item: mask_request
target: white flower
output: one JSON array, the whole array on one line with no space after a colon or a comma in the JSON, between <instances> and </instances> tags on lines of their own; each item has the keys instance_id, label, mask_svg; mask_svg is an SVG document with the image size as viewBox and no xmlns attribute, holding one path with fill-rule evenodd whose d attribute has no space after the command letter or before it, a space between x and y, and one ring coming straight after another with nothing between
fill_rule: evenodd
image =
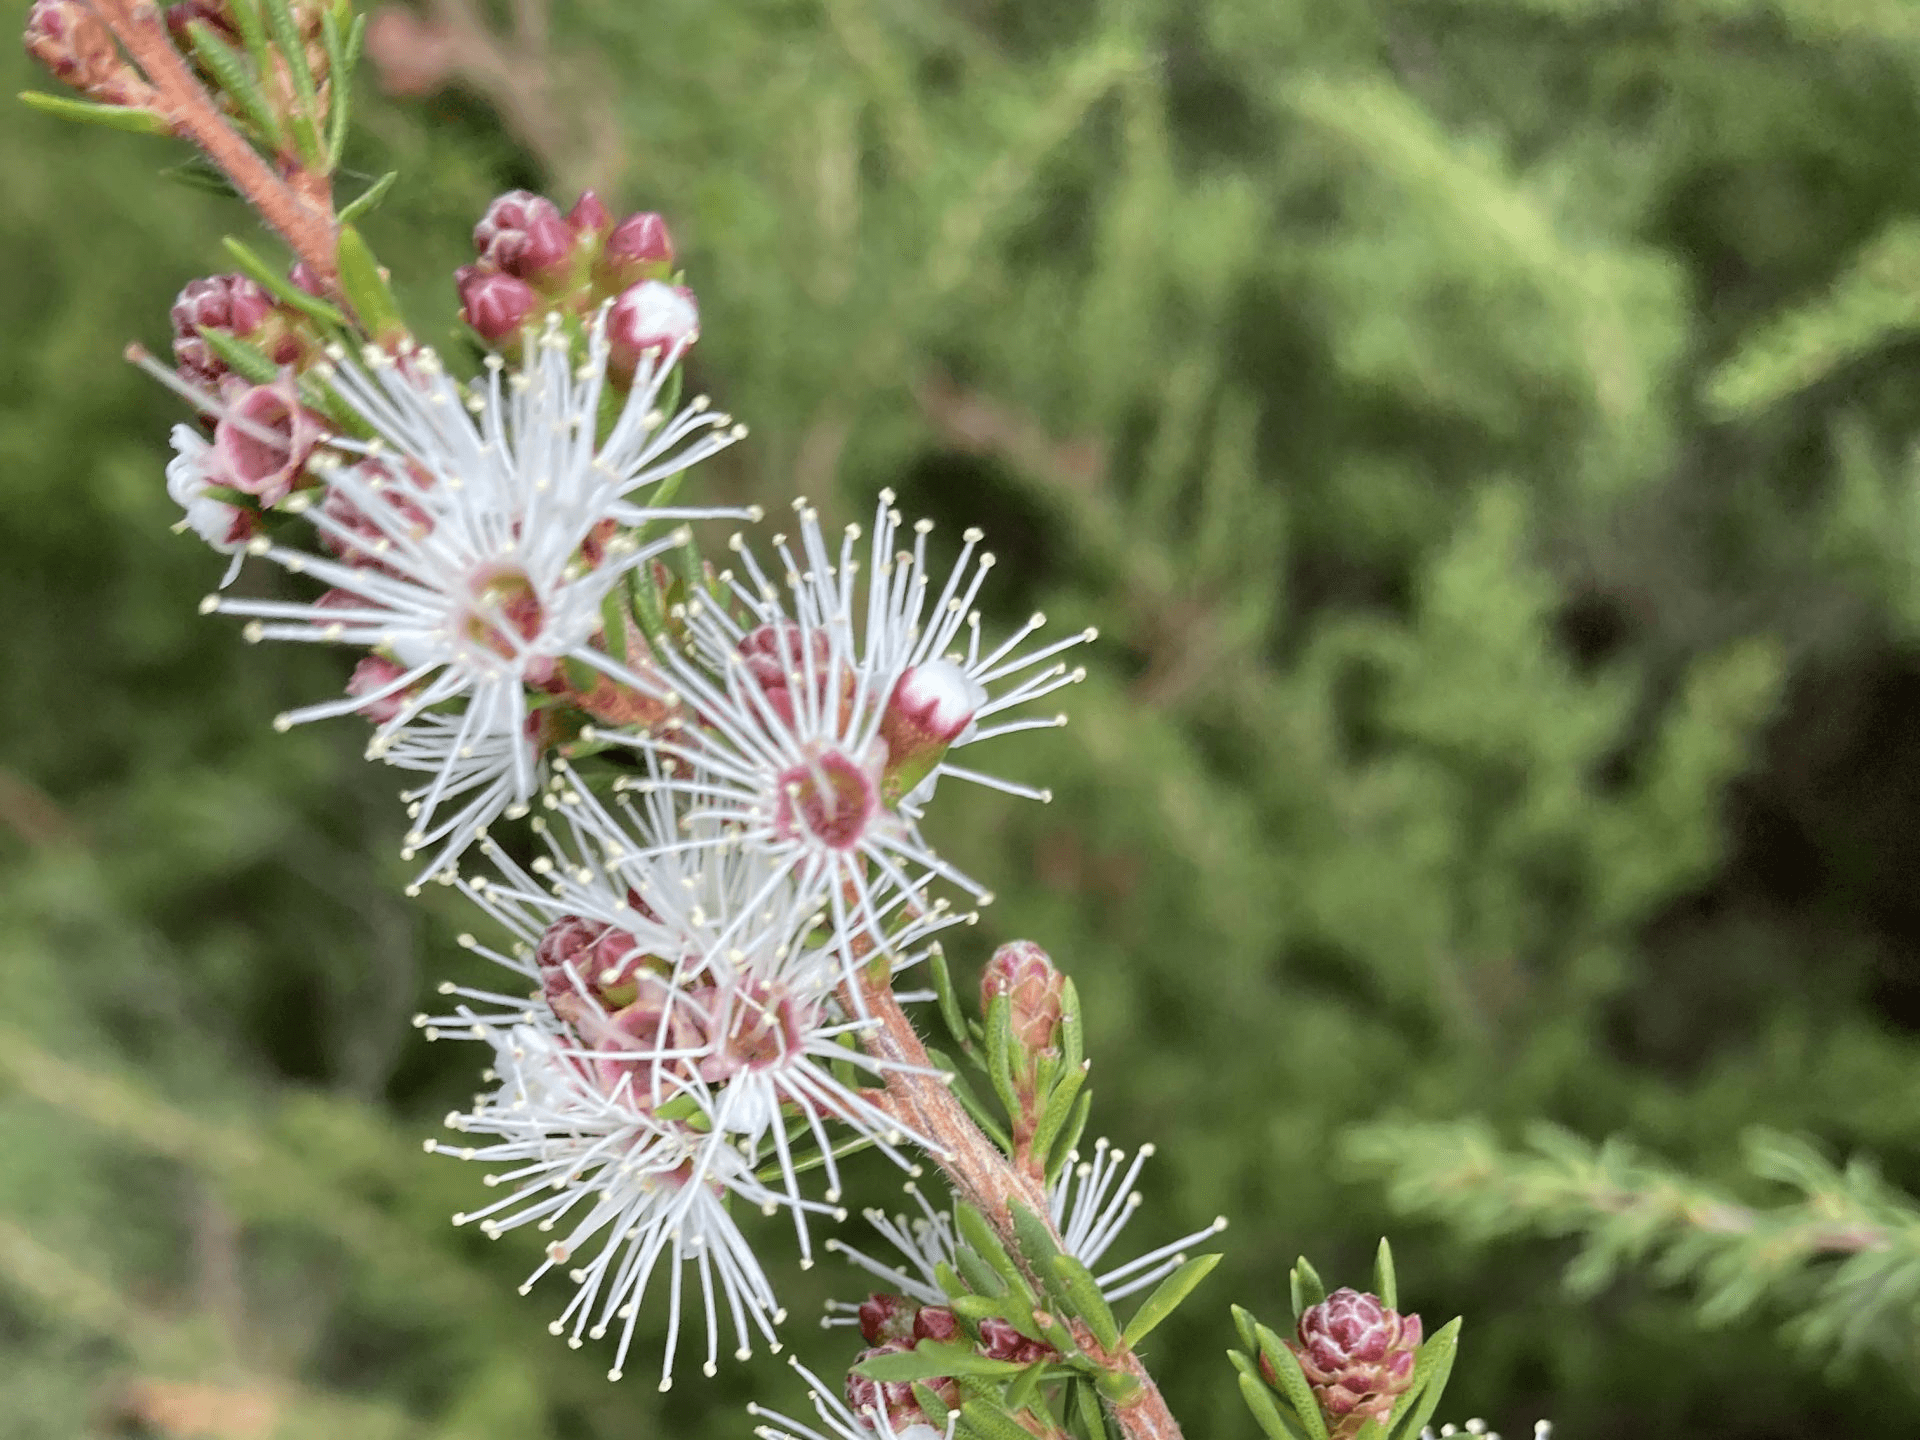
<instances>
[{"instance_id":1,"label":"white flower","mask_svg":"<svg viewBox=\"0 0 1920 1440\"><path fill-rule=\"evenodd\" d=\"M222 590L237 576L248 539L253 532L252 517L244 510L209 494L209 444L188 426L175 425L170 436L176 454L166 467L167 494L185 513L177 528L189 529L216 551L233 557L221 582Z\"/></svg>"},{"instance_id":2,"label":"white flower","mask_svg":"<svg viewBox=\"0 0 1920 1440\"><path fill-rule=\"evenodd\" d=\"M973 601L994 560L978 550L979 532L968 530L958 563L936 584L925 557L928 521L915 525L911 550L900 550L900 518L883 492L863 578L859 526L849 526L836 554L829 552L814 509L798 501L798 545L775 536L787 597L737 535L732 541L744 573L724 572L725 604L699 595L674 611L686 641L656 660L693 722L665 736L602 737L642 746L678 763L663 784L685 799L689 812L764 850L803 893L825 896L838 931L879 936L887 895L918 892L921 872L941 875L986 902L988 893L937 855L918 832L920 811L939 777L952 776L1044 801L1049 793L953 764L953 752L998 735L1065 723L1060 715L981 723L1083 678L1055 657L1094 635L1091 629L1030 650L1021 648L1045 620L1037 615L997 647L985 646Z\"/></svg>"},{"instance_id":3,"label":"white flower","mask_svg":"<svg viewBox=\"0 0 1920 1440\"><path fill-rule=\"evenodd\" d=\"M808 1384L808 1397L818 1416L821 1429L750 1402L748 1413L772 1423L755 1426L754 1434L762 1440L952 1440L960 1413L957 1408L950 1411L944 1429L937 1428L923 1418L897 1423L880 1404L867 1405L857 1412L810 1370L793 1358L789 1361Z\"/></svg>"},{"instance_id":4,"label":"white flower","mask_svg":"<svg viewBox=\"0 0 1920 1440\"><path fill-rule=\"evenodd\" d=\"M1133 1186L1155 1147L1143 1144L1128 1165L1124 1153L1097 1139L1092 1161L1082 1161L1074 1151L1049 1191L1049 1212L1062 1240L1062 1248L1092 1271L1116 1241L1142 1199ZM890 1265L835 1239L826 1245L889 1287L889 1291L930 1306L948 1303L935 1275L938 1265L952 1263L958 1243L951 1213L936 1211L915 1185L906 1187L920 1208L920 1216L890 1215L873 1208L862 1213L899 1254L902 1263ZM1186 1250L1226 1228L1223 1216L1210 1225L1102 1272L1095 1271L1095 1283L1108 1302L1120 1300L1158 1282L1187 1261ZM856 1324L859 1303L829 1300L825 1324Z\"/></svg>"},{"instance_id":5,"label":"white flower","mask_svg":"<svg viewBox=\"0 0 1920 1440\"><path fill-rule=\"evenodd\" d=\"M1449 1424L1441 1425L1437 1432L1430 1426L1422 1428L1419 1440L1443 1440L1443 1437L1468 1436L1477 1437L1477 1440L1500 1440L1499 1434L1491 1430L1483 1420L1471 1419L1459 1427ZM1543 1419L1535 1422L1532 1433L1532 1440L1551 1440L1552 1422Z\"/></svg>"},{"instance_id":6,"label":"white flower","mask_svg":"<svg viewBox=\"0 0 1920 1440\"><path fill-rule=\"evenodd\" d=\"M340 356L315 372L376 438L368 443L337 436L311 467L325 479L326 500L309 511L327 554L255 541L265 558L334 588L315 603L210 596L206 609L252 617L247 637L338 643L379 650L405 668L384 691L402 703L377 730L369 753L442 758L431 780L417 792L418 823L408 838L409 851L435 843L431 874L459 852L494 814L535 794L541 746L528 733L527 687L548 683L564 663L619 670L593 643L603 626L602 603L627 572L685 540L681 530L641 538L640 526L749 511L647 506L640 494L730 443L743 431L698 400L670 419L654 409L668 369L651 363L638 374L604 441L597 439L608 353L602 314L589 329L587 363L575 369L568 340L556 322L529 340L522 368L510 374L492 357L485 380L463 388L426 349L395 359L371 348L357 365ZM368 697L351 695L284 714L276 724L287 725L361 709ZM433 823L443 804L461 792L489 797L450 827ZM488 785L479 774L482 765L505 785Z\"/></svg>"},{"instance_id":7,"label":"white flower","mask_svg":"<svg viewBox=\"0 0 1920 1440\"><path fill-rule=\"evenodd\" d=\"M668 1331L659 1388L669 1389L678 1344L685 1266L694 1267L706 1323L704 1373L715 1374L724 1309L737 1356L746 1358L756 1331L777 1350L773 1327L783 1321L770 1282L725 1205L728 1192L768 1209L781 1199L754 1180L750 1164L733 1147L648 1112L623 1080L609 1084L598 1054L582 1049L551 1017L529 1009L510 1027L467 1015L459 1018L494 1046L497 1088L468 1112L448 1116L449 1128L493 1139L473 1147L428 1140L428 1151L507 1166L486 1181L513 1186L508 1195L480 1209L453 1217L456 1224L476 1223L490 1238L531 1222L542 1232L562 1234L521 1289L524 1294L547 1271L564 1266L577 1291L549 1329L575 1345L619 1329L610 1378L619 1379L629 1351L639 1308L657 1267L667 1268Z\"/></svg>"}]
</instances>

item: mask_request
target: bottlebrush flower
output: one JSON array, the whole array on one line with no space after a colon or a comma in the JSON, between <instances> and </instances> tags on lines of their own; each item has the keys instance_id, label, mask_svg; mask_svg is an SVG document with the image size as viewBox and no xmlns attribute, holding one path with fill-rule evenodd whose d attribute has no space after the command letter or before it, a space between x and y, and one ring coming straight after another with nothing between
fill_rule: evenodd
<instances>
[{"instance_id":1,"label":"bottlebrush flower","mask_svg":"<svg viewBox=\"0 0 1920 1440\"><path fill-rule=\"evenodd\" d=\"M849 1387L868 1401L856 1409L795 1359L789 1361L808 1384L807 1398L814 1406L821 1429L750 1402L747 1412L770 1423L758 1425L753 1433L762 1440L952 1440L959 1414L957 1391L944 1428L937 1428L911 1402L910 1386L875 1387L871 1381L856 1387L849 1376ZM868 1389L904 1389L907 1393L907 1405L880 1404L866 1394Z\"/></svg>"},{"instance_id":2,"label":"bottlebrush flower","mask_svg":"<svg viewBox=\"0 0 1920 1440\"><path fill-rule=\"evenodd\" d=\"M665 525L697 517L753 515L752 509L647 507L640 494L728 445L745 431L698 399L670 418L656 411L667 363L646 365L601 442L596 431L607 378L608 347L602 315L589 328L586 362L577 368L557 321L526 341L523 365L514 373L490 356L484 381L463 388L426 349L395 359L372 349L358 365L337 354L322 376L375 441L334 436L317 461L328 495L308 513L328 554L263 543L259 553L290 571L310 575L336 592L314 603L211 597L205 608L252 618L247 637L340 643L376 651L406 668L379 697L352 694L290 712L275 721L281 727L363 708L370 698L401 697L400 707L376 731L368 752L416 769L434 758L435 774L413 796L419 812L407 852L437 846L429 875L457 855L496 814L533 796L539 782L540 748L531 729L526 687L546 684L566 661L625 676L593 643L603 626L602 603L627 572L684 540ZM435 823L443 807L461 794L469 797L454 826ZM396 489L396 472L412 481Z\"/></svg>"},{"instance_id":3,"label":"bottlebrush flower","mask_svg":"<svg viewBox=\"0 0 1920 1440\"><path fill-rule=\"evenodd\" d=\"M1062 715L983 723L1083 678L1055 657L1094 635L1090 629L1032 649L1021 648L1045 620L1037 615L996 648L983 645L974 599L993 562L970 529L957 564L937 585L925 555L929 521L913 526L912 550L895 551L902 532L890 491L882 493L863 584L859 526L849 526L836 555L828 550L814 509L798 501L798 544L774 537L791 604L738 535L732 541L745 574L721 573L725 603L698 595L675 614L684 624L685 644L655 657L662 673L693 721L671 735L628 740L676 760L681 768L661 783L686 799L690 814L720 821L726 834L765 851L803 893L825 896L837 932L885 937L878 920L889 892L916 893L919 872L942 875L986 902L988 892L936 855L919 833L917 821L939 777L952 776L1043 801L1049 793L955 765L954 751L1001 734L1065 723Z\"/></svg>"},{"instance_id":4,"label":"bottlebrush flower","mask_svg":"<svg viewBox=\"0 0 1920 1440\"><path fill-rule=\"evenodd\" d=\"M1135 1152L1131 1162L1103 1138L1096 1141L1092 1161L1081 1161L1075 1151L1049 1191L1049 1211L1065 1250L1093 1271L1117 1240L1142 1200L1134 1185L1154 1147L1148 1143ZM869 1209L862 1214L899 1254L902 1263L890 1265L836 1239L826 1245L900 1295L924 1305L944 1305L947 1298L937 1282L936 1267L952 1263L958 1243L951 1213L935 1210L916 1185L907 1185L921 1212L916 1218ZM1211 1224L1094 1276L1101 1293L1111 1303L1151 1286L1186 1262L1186 1249L1224 1230L1224 1217ZM829 1300L826 1325L859 1324L860 1303Z\"/></svg>"},{"instance_id":5,"label":"bottlebrush flower","mask_svg":"<svg viewBox=\"0 0 1920 1440\"><path fill-rule=\"evenodd\" d=\"M738 1358L749 1355L755 1331L777 1350L774 1328L784 1319L764 1270L726 1207L729 1192L767 1208L781 1200L756 1182L750 1164L736 1149L634 1103L632 1088L623 1078L609 1084L605 1072L553 1018L528 1009L514 1025L494 1025L472 1018L469 1031L493 1044L496 1089L446 1121L458 1133L492 1138L475 1146L426 1141L427 1151L507 1166L487 1176L488 1183L512 1185L510 1193L480 1209L453 1217L456 1225L475 1223L490 1239L527 1224L561 1236L520 1289L524 1295L548 1271L564 1268L577 1291L549 1330L577 1346L617 1328L619 1338L609 1378L620 1379L631 1347L638 1311L657 1268L667 1268L668 1329L659 1388L669 1389L678 1346L685 1268L694 1266L706 1322L704 1373L716 1373L724 1310Z\"/></svg>"}]
</instances>

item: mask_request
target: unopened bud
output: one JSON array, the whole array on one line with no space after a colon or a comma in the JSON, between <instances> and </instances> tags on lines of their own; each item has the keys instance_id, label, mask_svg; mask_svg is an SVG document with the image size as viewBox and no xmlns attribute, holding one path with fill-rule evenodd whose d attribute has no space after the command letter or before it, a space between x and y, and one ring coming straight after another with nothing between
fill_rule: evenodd
<instances>
[{"instance_id":1,"label":"unopened bud","mask_svg":"<svg viewBox=\"0 0 1920 1440\"><path fill-rule=\"evenodd\" d=\"M211 477L214 482L256 497L263 507L275 505L293 491L310 456L327 433L320 417L302 407L291 374L270 384L247 387L230 398L215 428Z\"/></svg>"},{"instance_id":2,"label":"unopened bud","mask_svg":"<svg viewBox=\"0 0 1920 1440\"><path fill-rule=\"evenodd\" d=\"M562 1019L573 1021L581 999L588 998L610 1013L631 1005L638 999L642 974L659 971L663 962L643 951L634 936L608 923L576 915L565 915L554 921L538 941L535 957L547 999Z\"/></svg>"},{"instance_id":3,"label":"unopened bud","mask_svg":"<svg viewBox=\"0 0 1920 1440\"><path fill-rule=\"evenodd\" d=\"M959 1335L958 1321L951 1310L943 1306L924 1306L914 1317L912 1329L913 1338L917 1342L921 1340L952 1341Z\"/></svg>"},{"instance_id":4,"label":"unopened bud","mask_svg":"<svg viewBox=\"0 0 1920 1440\"><path fill-rule=\"evenodd\" d=\"M1370 1420L1387 1421L1397 1398L1409 1388L1423 1331L1419 1315L1400 1315L1371 1294L1342 1287L1300 1315L1296 1341L1286 1342L1297 1358L1336 1440L1348 1440Z\"/></svg>"},{"instance_id":5,"label":"unopened bud","mask_svg":"<svg viewBox=\"0 0 1920 1440\"><path fill-rule=\"evenodd\" d=\"M631 372L644 356L670 355L691 345L698 336L699 313L692 291L657 280L646 280L628 287L615 301L608 318L607 333L616 369Z\"/></svg>"},{"instance_id":6,"label":"unopened bud","mask_svg":"<svg viewBox=\"0 0 1920 1440\"><path fill-rule=\"evenodd\" d=\"M623 218L607 237L596 270L596 277L607 290L623 289L646 279L665 280L670 276L675 258L675 249L664 219L654 212L636 212Z\"/></svg>"},{"instance_id":7,"label":"unopened bud","mask_svg":"<svg viewBox=\"0 0 1920 1440\"><path fill-rule=\"evenodd\" d=\"M610 213L594 191L590 189L583 192L566 216L567 224L576 236L583 238L604 236L614 227Z\"/></svg>"},{"instance_id":8,"label":"unopened bud","mask_svg":"<svg viewBox=\"0 0 1920 1440\"><path fill-rule=\"evenodd\" d=\"M388 688L407 673L406 668L382 656L369 654L359 661L346 687L347 693L356 697L371 696ZM369 700L358 712L376 724L384 724L396 717L406 705L407 696L405 690L396 690Z\"/></svg>"},{"instance_id":9,"label":"unopened bud","mask_svg":"<svg viewBox=\"0 0 1920 1440\"><path fill-rule=\"evenodd\" d=\"M549 277L565 266L572 254L575 237L555 205L549 199L518 189L497 197L472 233L477 253L483 262L520 279L536 282Z\"/></svg>"},{"instance_id":10,"label":"unopened bud","mask_svg":"<svg viewBox=\"0 0 1920 1440\"><path fill-rule=\"evenodd\" d=\"M305 261L298 261L290 268L289 277L291 283L304 292L317 298L325 298L326 291L318 276Z\"/></svg>"},{"instance_id":11,"label":"unopened bud","mask_svg":"<svg viewBox=\"0 0 1920 1440\"><path fill-rule=\"evenodd\" d=\"M911 1427L931 1425L913 1393L913 1383L904 1381L881 1382L850 1372L846 1378L845 1399L857 1416L879 1411L897 1435L902 1435ZM929 1387L949 1408L958 1409L960 1402L957 1383L951 1377L932 1377L919 1382ZM891 1341L859 1354L856 1364L876 1356L911 1351L912 1345L904 1341Z\"/></svg>"},{"instance_id":12,"label":"unopened bud","mask_svg":"<svg viewBox=\"0 0 1920 1440\"><path fill-rule=\"evenodd\" d=\"M191 280L180 292L169 314L174 332L173 348L177 369L190 381L210 386L228 373L228 368L201 336L201 330L217 331L245 341L263 337L260 333L275 309L268 292L247 276L236 274L223 274Z\"/></svg>"},{"instance_id":13,"label":"unopened bud","mask_svg":"<svg viewBox=\"0 0 1920 1440\"><path fill-rule=\"evenodd\" d=\"M983 688L954 661L935 658L907 670L899 679L881 717L879 732L889 752L885 772L887 798L892 804L911 794L932 773L951 746L965 735L987 697Z\"/></svg>"},{"instance_id":14,"label":"unopened bud","mask_svg":"<svg viewBox=\"0 0 1920 1440\"><path fill-rule=\"evenodd\" d=\"M1021 1334L1010 1322L999 1316L988 1316L979 1323L980 1338L979 1353L989 1358L1024 1364L1057 1357L1058 1352L1051 1346Z\"/></svg>"},{"instance_id":15,"label":"unopened bud","mask_svg":"<svg viewBox=\"0 0 1920 1440\"><path fill-rule=\"evenodd\" d=\"M870 1345L883 1345L892 1341L912 1342L915 1336L916 1306L902 1296L886 1293L872 1293L858 1307L858 1322L863 1336Z\"/></svg>"},{"instance_id":16,"label":"unopened bud","mask_svg":"<svg viewBox=\"0 0 1920 1440\"><path fill-rule=\"evenodd\" d=\"M982 1008L987 1010L995 999L1005 995L1009 1002L1014 1041L1029 1055L1053 1049L1054 1034L1062 1018L1065 980L1043 949L1032 941L1018 940L1002 945L995 951L983 972L981 986Z\"/></svg>"},{"instance_id":17,"label":"unopened bud","mask_svg":"<svg viewBox=\"0 0 1920 1440\"><path fill-rule=\"evenodd\" d=\"M35 0L28 14L24 35L25 50L58 80L104 103L129 107L144 107L155 94L123 59L107 26L79 0Z\"/></svg>"},{"instance_id":18,"label":"unopened bud","mask_svg":"<svg viewBox=\"0 0 1920 1440\"><path fill-rule=\"evenodd\" d=\"M538 303L538 295L526 282L512 275L476 266L466 266L455 273L461 299L461 317L488 345L494 345L518 332Z\"/></svg>"}]
</instances>

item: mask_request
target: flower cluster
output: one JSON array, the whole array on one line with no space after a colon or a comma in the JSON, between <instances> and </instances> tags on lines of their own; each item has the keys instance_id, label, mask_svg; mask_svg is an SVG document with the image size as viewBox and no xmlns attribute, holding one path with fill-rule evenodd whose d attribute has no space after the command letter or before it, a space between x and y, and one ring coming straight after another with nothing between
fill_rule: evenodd
<instances>
[{"instance_id":1,"label":"flower cluster","mask_svg":"<svg viewBox=\"0 0 1920 1440\"><path fill-rule=\"evenodd\" d=\"M832 545L805 501L766 561L738 534L726 568L699 560L688 521L758 517L757 511L671 504L684 473L744 433L702 398L674 409L697 316L660 217L641 213L616 222L590 192L565 215L545 197L515 191L496 200L473 232L477 259L457 276L465 319L488 348L471 379L405 338L349 353L301 288L231 275L193 282L175 305L175 369L147 364L197 405L207 428L179 427L168 482L192 529L225 554L265 558L310 593L212 594L203 608L245 618L247 638L345 644L360 655L343 694L281 715L280 727L357 712L373 724L369 755L413 773L406 851L478 907L493 938L463 940L510 977L504 985L446 985L447 1013L418 1017L429 1036L477 1040L489 1048L488 1090L447 1122L460 1139L428 1148L494 1164L502 1196L458 1219L494 1236L529 1225L551 1237L534 1277L558 1268L576 1287L553 1328L574 1344L615 1334L614 1375L626 1366L643 1297L665 1290L670 1320L660 1383L670 1384L688 1276L701 1295L705 1367L774 1337L783 1312L738 1216L788 1216L805 1266L819 1216L842 1217L839 1156L866 1145L917 1173L907 1147L940 1154L886 1099L889 1079L934 1068L867 1054L868 988L917 963L990 896L928 843L920 821L943 777L1043 799L1046 793L954 762L970 745L1065 718L1017 712L1081 677L1061 656L1092 632L1037 644L1042 616L989 643L975 601L994 561L970 530L952 567L935 564L926 523L909 526L883 493L869 534L853 525ZM1129 1209L1104 1146L1062 1193L1060 1223L1091 1260L1107 1247ZM490 827L530 814L537 854L528 862ZM1146 1284L1170 1250L1114 1272Z\"/></svg>"}]
</instances>

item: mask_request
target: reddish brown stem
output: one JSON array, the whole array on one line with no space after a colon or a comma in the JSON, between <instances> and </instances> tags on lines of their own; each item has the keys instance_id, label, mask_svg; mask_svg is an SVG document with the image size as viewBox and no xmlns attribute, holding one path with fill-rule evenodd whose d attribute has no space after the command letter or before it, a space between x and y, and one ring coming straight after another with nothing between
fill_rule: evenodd
<instances>
[{"instance_id":1,"label":"reddish brown stem","mask_svg":"<svg viewBox=\"0 0 1920 1440\"><path fill-rule=\"evenodd\" d=\"M1009 1248L1018 1251L1009 1204L1016 1200L1041 1217L1049 1215L1047 1197L1039 1178L1023 1173L982 1133L934 1071L926 1049L885 981L861 985L866 1009L879 1023L865 1035L867 1053L903 1067L889 1072L887 1087L895 1119L937 1147L932 1153L960 1197L987 1216ZM1075 1323L1075 1340L1098 1364L1129 1374L1141 1387L1131 1402L1109 1407L1122 1432L1130 1440L1181 1440L1182 1432L1153 1379L1131 1349L1114 1356L1103 1350L1083 1327Z\"/></svg>"},{"instance_id":2,"label":"reddish brown stem","mask_svg":"<svg viewBox=\"0 0 1920 1440\"><path fill-rule=\"evenodd\" d=\"M181 136L197 146L331 291L334 283L337 226L328 178L300 168L288 179L277 175L244 137L233 128L177 51L157 6L150 0L90 0L95 12L139 67L157 94L150 107Z\"/></svg>"}]
</instances>

